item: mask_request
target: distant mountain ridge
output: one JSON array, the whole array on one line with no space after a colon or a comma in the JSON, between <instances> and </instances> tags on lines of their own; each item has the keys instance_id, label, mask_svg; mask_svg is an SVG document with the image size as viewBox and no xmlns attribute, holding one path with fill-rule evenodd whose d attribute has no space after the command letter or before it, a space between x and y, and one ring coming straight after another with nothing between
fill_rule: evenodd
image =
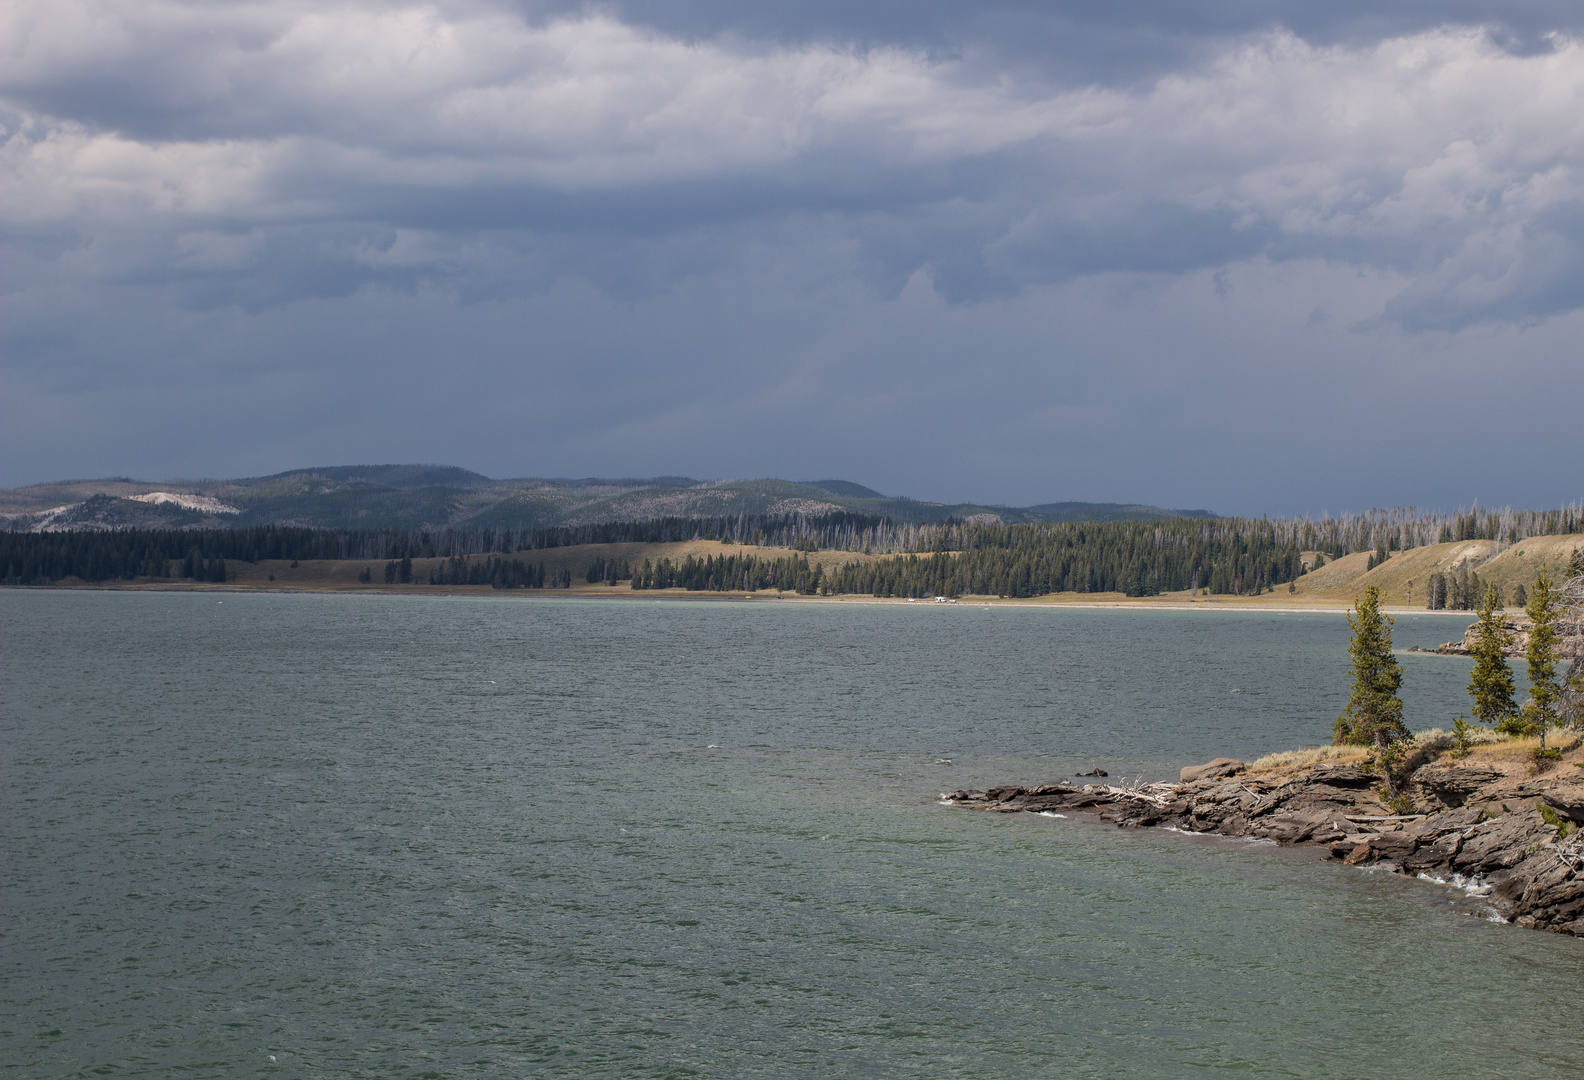
<instances>
[{"instance_id":1,"label":"distant mountain ridge","mask_svg":"<svg viewBox=\"0 0 1584 1080\"><path fill-rule=\"evenodd\" d=\"M235 527L261 525L369 529L483 528L520 529L677 517L854 513L888 518L899 523L926 524L953 518L1008 523L1148 520L1178 516L1214 518L1207 510L1173 510L1138 504L1063 502L1021 508L965 503L947 504L887 496L864 485L837 479L797 482L775 479L703 481L685 477L552 479L544 478L495 479L455 466L424 464L325 466L237 480L148 482L119 478L32 485L0 492L0 527L20 530Z\"/></svg>"}]
</instances>

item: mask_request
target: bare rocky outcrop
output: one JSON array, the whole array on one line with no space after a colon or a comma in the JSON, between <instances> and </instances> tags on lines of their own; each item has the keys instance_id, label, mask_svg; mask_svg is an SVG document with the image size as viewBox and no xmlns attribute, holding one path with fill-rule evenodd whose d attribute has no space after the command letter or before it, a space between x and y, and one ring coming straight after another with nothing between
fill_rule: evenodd
<instances>
[{"instance_id":1,"label":"bare rocky outcrop","mask_svg":"<svg viewBox=\"0 0 1584 1080\"><path fill-rule=\"evenodd\" d=\"M1083 811L1125 828L1170 826L1188 832L1268 839L1284 845L1320 845L1337 861L1456 883L1480 893L1498 916L1524 927L1584 936L1584 778L1570 761L1551 773L1536 777L1521 757L1436 762L1421 769L1403 786L1416 812L1394 813L1380 802L1381 778L1354 763L1328 763L1260 770L1228 758L1185 769L1179 782L1130 786L1059 783L953 791L943 797L952 804L997 813Z\"/></svg>"},{"instance_id":2,"label":"bare rocky outcrop","mask_svg":"<svg viewBox=\"0 0 1584 1080\"><path fill-rule=\"evenodd\" d=\"M1232 776L1247 770L1247 766L1244 762L1230 758L1218 758L1203 765L1186 767L1180 771L1180 780L1183 784L1200 780L1217 779Z\"/></svg>"},{"instance_id":3,"label":"bare rocky outcrop","mask_svg":"<svg viewBox=\"0 0 1584 1080\"><path fill-rule=\"evenodd\" d=\"M1508 615L1503 617L1503 654L1509 657L1522 657L1526 651L1533 622L1525 615ZM1461 640L1442 644L1434 650L1437 654L1466 656L1471 654L1477 639L1478 621L1469 626ZM1560 630L1557 644L1558 656L1563 659L1577 654L1581 643L1578 635L1570 632L1570 628L1564 625Z\"/></svg>"}]
</instances>

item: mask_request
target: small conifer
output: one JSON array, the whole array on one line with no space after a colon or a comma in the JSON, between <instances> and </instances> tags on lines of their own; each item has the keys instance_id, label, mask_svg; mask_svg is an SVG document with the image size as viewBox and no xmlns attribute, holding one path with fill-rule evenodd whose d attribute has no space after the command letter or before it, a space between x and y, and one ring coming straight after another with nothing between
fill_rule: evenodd
<instances>
[{"instance_id":1,"label":"small conifer","mask_svg":"<svg viewBox=\"0 0 1584 1080\"><path fill-rule=\"evenodd\" d=\"M1514 702L1515 682L1504 651L1507 626L1505 618L1497 613L1499 600L1495 586L1488 586L1479 610L1472 653L1475 663L1467 689L1474 701L1473 710L1475 717L1483 724L1505 731L1518 716Z\"/></svg>"},{"instance_id":2,"label":"small conifer","mask_svg":"<svg viewBox=\"0 0 1584 1080\"><path fill-rule=\"evenodd\" d=\"M1532 623L1526 650L1527 672L1530 683L1530 698L1525 707L1526 718L1532 726L1538 726L1541 742L1541 751L1545 752L1546 732L1555 717L1555 709L1561 690L1556 679L1557 653L1557 608L1555 595L1547 571L1543 566L1532 588L1526 610Z\"/></svg>"},{"instance_id":3,"label":"small conifer","mask_svg":"<svg viewBox=\"0 0 1584 1080\"><path fill-rule=\"evenodd\" d=\"M1384 768L1388 792L1395 795L1389 752L1393 743L1410 736L1402 720L1403 704L1397 694L1403 676L1393 654L1391 629L1394 619L1381 613L1378 587L1369 586L1347 617L1353 634L1349 647L1353 670L1352 692L1344 712L1338 719L1335 728L1335 743L1373 745Z\"/></svg>"}]
</instances>

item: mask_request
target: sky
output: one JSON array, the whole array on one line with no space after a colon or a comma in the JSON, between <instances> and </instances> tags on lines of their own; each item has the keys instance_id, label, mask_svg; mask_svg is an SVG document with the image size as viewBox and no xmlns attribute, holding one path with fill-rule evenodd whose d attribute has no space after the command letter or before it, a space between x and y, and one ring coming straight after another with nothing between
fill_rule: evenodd
<instances>
[{"instance_id":1,"label":"sky","mask_svg":"<svg viewBox=\"0 0 1584 1080\"><path fill-rule=\"evenodd\" d=\"M881 0L353 3L11 0L0 8L0 486L81 477L230 477L333 464L436 461L500 476L666 475L852 479L891 494L955 502L1117 501L1257 514L1330 513L1380 506L1561 505L1584 499L1584 12L1577 2L1134 0L1128 2Z\"/></svg>"}]
</instances>

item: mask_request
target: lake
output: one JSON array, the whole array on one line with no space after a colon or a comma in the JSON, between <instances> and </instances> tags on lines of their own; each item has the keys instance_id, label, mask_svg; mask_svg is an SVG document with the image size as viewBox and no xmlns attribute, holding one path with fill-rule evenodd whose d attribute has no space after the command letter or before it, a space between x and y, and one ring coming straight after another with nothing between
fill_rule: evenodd
<instances>
[{"instance_id":1,"label":"lake","mask_svg":"<svg viewBox=\"0 0 1584 1080\"><path fill-rule=\"evenodd\" d=\"M1089 819L980 814L938 805L950 788L1059 779L1095 767L1153 781L1218 755L1245 757L1326 741L1347 694L1347 624L1340 614L907 605L0 590L5 885L1 1057L8 1075L35 1077L1095 1077L1578 1077L1584 1069L1576 1006L1584 968L1584 941L1497 925L1453 889L1323 862L1267 844L1108 828ZM1467 659L1402 654L1409 726L1443 726L1467 709ZM1399 618L1398 648L1459 638L1469 615Z\"/></svg>"}]
</instances>

